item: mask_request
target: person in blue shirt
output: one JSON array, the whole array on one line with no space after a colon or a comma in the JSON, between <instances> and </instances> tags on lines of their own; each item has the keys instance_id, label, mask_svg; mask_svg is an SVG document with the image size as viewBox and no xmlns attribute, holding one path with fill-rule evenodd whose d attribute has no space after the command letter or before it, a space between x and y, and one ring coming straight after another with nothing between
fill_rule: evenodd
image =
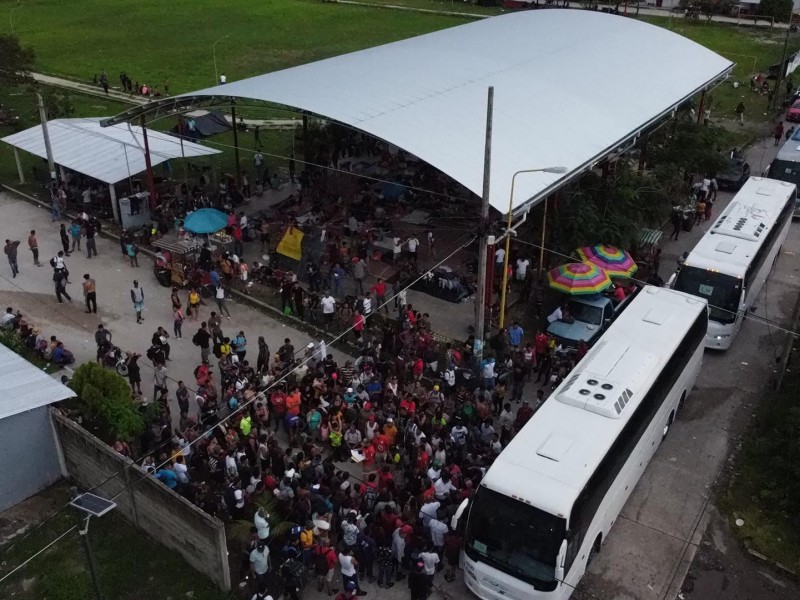
<instances>
[{"instance_id":1,"label":"person in blue shirt","mask_svg":"<svg viewBox=\"0 0 800 600\"><path fill-rule=\"evenodd\" d=\"M178 485L178 481L176 473L169 467L165 467L160 469L156 472L155 477L164 484L171 489L176 489Z\"/></svg>"},{"instance_id":2,"label":"person in blue shirt","mask_svg":"<svg viewBox=\"0 0 800 600\"><path fill-rule=\"evenodd\" d=\"M237 355L240 362L244 361L247 349L247 341L243 331L240 331L231 341L231 343L233 350Z\"/></svg>"},{"instance_id":3,"label":"person in blue shirt","mask_svg":"<svg viewBox=\"0 0 800 600\"><path fill-rule=\"evenodd\" d=\"M345 272L341 265L337 263L331 270L330 274L331 278L331 285L333 293L336 297L341 295L343 280L344 282Z\"/></svg>"},{"instance_id":4,"label":"person in blue shirt","mask_svg":"<svg viewBox=\"0 0 800 600\"><path fill-rule=\"evenodd\" d=\"M514 322L512 326L508 329L509 343L515 350L518 349L521 344L524 333L524 331L517 322Z\"/></svg>"},{"instance_id":5,"label":"person in blue shirt","mask_svg":"<svg viewBox=\"0 0 800 600\"><path fill-rule=\"evenodd\" d=\"M220 276L216 269L212 269L210 273L211 282L214 288L218 287L220 283Z\"/></svg>"},{"instance_id":6,"label":"person in blue shirt","mask_svg":"<svg viewBox=\"0 0 800 600\"><path fill-rule=\"evenodd\" d=\"M347 388L346 392L343 395L343 401L349 406L351 406L356 402L357 396L352 388Z\"/></svg>"}]
</instances>

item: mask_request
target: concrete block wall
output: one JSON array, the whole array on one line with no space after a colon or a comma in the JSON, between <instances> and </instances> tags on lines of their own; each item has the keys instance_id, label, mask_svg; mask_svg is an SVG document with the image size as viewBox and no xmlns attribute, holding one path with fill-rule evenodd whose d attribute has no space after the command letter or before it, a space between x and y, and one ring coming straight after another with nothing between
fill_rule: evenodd
<instances>
[{"instance_id":1,"label":"concrete block wall","mask_svg":"<svg viewBox=\"0 0 800 600\"><path fill-rule=\"evenodd\" d=\"M97 488L93 492L117 502L119 512L127 521L141 529L157 541L181 554L190 565L213 580L221 589L228 591L231 587L224 523L201 510L150 476L131 460L121 456L103 442L52 408L50 413L69 476L81 489Z\"/></svg>"}]
</instances>

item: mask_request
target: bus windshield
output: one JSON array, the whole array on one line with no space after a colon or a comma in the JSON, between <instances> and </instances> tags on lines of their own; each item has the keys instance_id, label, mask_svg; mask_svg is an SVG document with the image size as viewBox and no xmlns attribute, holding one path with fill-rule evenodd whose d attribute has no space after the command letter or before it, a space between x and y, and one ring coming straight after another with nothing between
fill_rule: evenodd
<instances>
[{"instance_id":1,"label":"bus windshield","mask_svg":"<svg viewBox=\"0 0 800 600\"><path fill-rule=\"evenodd\" d=\"M480 485L475 497L469 515L465 543L465 551L472 560L482 561L534 586L537 590L552 591L557 585L555 578L555 567L560 545L565 537L566 527L565 520Z\"/></svg>"},{"instance_id":2,"label":"bus windshield","mask_svg":"<svg viewBox=\"0 0 800 600\"><path fill-rule=\"evenodd\" d=\"M770 165L769 176L776 179L793 183L800 185L800 164L799 162L777 159Z\"/></svg>"},{"instance_id":3,"label":"bus windshield","mask_svg":"<svg viewBox=\"0 0 800 600\"><path fill-rule=\"evenodd\" d=\"M572 300L567 302L567 308L570 315L575 319L579 321L594 325L602 325L602 307L594 306Z\"/></svg>"},{"instance_id":4,"label":"bus windshield","mask_svg":"<svg viewBox=\"0 0 800 600\"><path fill-rule=\"evenodd\" d=\"M709 306L709 319L724 324L729 324L735 322L737 313L741 299L742 283L740 279L714 271L685 265L680 270L675 283L674 289L707 299Z\"/></svg>"}]
</instances>

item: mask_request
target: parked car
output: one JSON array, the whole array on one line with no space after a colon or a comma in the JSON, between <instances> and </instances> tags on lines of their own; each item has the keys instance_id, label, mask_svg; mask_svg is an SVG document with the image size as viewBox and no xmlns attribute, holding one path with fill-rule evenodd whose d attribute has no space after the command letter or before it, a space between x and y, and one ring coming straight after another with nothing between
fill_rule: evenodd
<instances>
[{"instance_id":1,"label":"parked car","mask_svg":"<svg viewBox=\"0 0 800 600\"><path fill-rule=\"evenodd\" d=\"M751 168L748 162L742 157L734 156L728 159L728 167L722 172L716 175L716 179L720 190L727 190L738 191L744 184L750 176L751 172Z\"/></svg>"},{"instance_id":2,"label":"parked car","mask_svg":"<svg viewBox=\"0 0 800 600\"><path fill-rule=\"evenodd\" d=\"M566 347L577 347L580 342L585 342L590 346L594 344L613 321L628 305L641 288L637 286L634 292L621 301L616 301L610 295L600 294L570 297L567 303L567 309L572 318L572 322L560 321L555 321L547 326L547 333L555 338Z\"/></svg>"},{"instance_id":3,"label":"parked car","mask_svg":"<svg viewBox=\"0 0 800 600\"><path fill-rule=\"evenodd\" d=\"M795 122L800 122L800 99L795 100L787 110L785 120Z\"/></svg>"}]
</instances>

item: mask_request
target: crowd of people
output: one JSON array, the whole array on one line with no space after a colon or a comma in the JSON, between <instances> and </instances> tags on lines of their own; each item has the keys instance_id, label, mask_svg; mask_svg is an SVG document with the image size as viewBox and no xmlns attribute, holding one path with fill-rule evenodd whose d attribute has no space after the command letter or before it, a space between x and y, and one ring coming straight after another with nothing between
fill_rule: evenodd
<instances>
[{"instance_id":1,"label":"crowd of people","mask_svg":"<svg viewBox=\"0 0 800 600\"><path fill-rule=\"evenodd\" d=\"M274 351L263 336L253 344L243 331L227 331L222 315L213 309L190 335L199 355L192 390L181 380L173 390L180 413L178 427L173 429L165 362L169 359L169 334L163 326L154 331L147 357L154 363L154 395L161 413L142 438L144 449L149 452L143 464L157 478L211 514L235 520L252 520L254 527L243 548L241 586L251 585L256 598L266 596L271 575L277 572L291 594L301 587L303 577L316 575L318 588L347 599L366 594L365 582L390 587L405 579L416 599L428 596L438 570L449 564L447 578L454 578L462 538L449 526L457 506L473 494L486 470L545 399L553 373L561 369L554 341L541 331L527 342L524 330L516 323L496 337L483 358L475 357L473 337L459 344L439 344L433 340L430 317L405 304L398 319L386 320L381 335L372 339L358 338L356 358L338 361L319 343L296 349L289 337ZM276 537L268 532L282 519L295 524L290 533ZM256 510L266 497L278 503L276 513L268 516ZM141 393L139 368L130 372L132 389ZM532 405L523 393L525 387L540 385ZM184 296L172 290L173 309L181 311ZM118 440L117 449L129 454L127 440ZM303 564L303 572L291 568L292 560Z\"/></svg>"}]
</instances>

